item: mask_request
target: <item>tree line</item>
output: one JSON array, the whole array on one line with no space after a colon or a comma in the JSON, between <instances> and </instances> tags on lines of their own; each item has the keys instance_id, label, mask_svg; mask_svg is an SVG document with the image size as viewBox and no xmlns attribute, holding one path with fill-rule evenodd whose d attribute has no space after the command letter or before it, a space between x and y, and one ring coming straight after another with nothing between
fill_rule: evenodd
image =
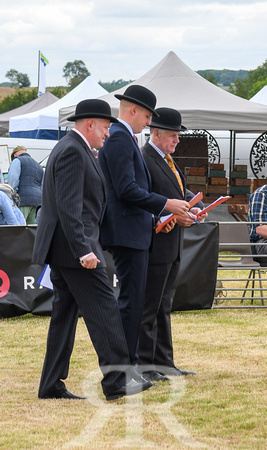
<instances>
[{"instance_id":1,"label":"tree line","mask_svg":"<svg viewBox=\"0 0 267 450\"><path fill-rule=\"evenodd\" d=\"M244 70L235 71L226 69L220 70L210 69L197 71L197 73L212 83L219 86L227 87L230 92L245 99L249 99L258 92L261 88L267 84L267 59L262 65L253 70L248 71ZM17 92L4 98L0 103L0 113L6 112L29 102L37 97L37 88L29 89L31 84L28 75L19 72L15 69L10 69L4 76L10 80L10 85L17 88ZM66 64L63 68L63 77L66 79L67 87L58 86L46 89L59 98L61 98L74 88L91 74L82 60L76 60ZM120 80L109 82L98 81L100 85L109 92L115 91L135 80Z\"/></svg>"}]
</instances>

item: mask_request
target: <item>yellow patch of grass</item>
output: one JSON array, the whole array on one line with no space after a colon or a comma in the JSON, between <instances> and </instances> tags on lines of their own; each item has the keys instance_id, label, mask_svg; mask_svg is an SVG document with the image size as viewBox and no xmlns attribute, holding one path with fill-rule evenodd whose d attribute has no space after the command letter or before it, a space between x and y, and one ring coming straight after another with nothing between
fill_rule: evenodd
<instances>
[{"instance_id":1,"label":"yellow patch of grass","mask_svg":"<svg viewBox=\"0 0 267 450\"><path fill-rule=\"evenodd\" d=\"M38 400L37 393L44 356L49 317L37 317L30 315L0 320L1 357L0 376L1 411L0 430L0 448L27 449L45 448L50 449L77 448L81 449L142 448L146 447L179 449L192 448L225 449L266 449L266 310L252 310L216 310L172 313L173 338L175 361L179 368L197 371L197 376L174 377L171 383L160 383L144 393L106 403L100 387L101 374L98 368L97 357L88 336L83 320L79 319L74 350L72 356L69 375L66 385L71 392L78 394L89 393L89 399L85 401L51 400Z\"/></svg>"}]
</instances>

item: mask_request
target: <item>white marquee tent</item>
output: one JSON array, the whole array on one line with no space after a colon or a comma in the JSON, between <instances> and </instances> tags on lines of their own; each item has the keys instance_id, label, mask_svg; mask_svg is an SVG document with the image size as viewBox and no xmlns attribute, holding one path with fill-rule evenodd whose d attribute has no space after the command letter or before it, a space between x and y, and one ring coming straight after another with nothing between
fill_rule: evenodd
<instances>
[{"instance_id":1,"label":"white marquee tent","mask_svg":"<svg viewBox=\"0 0 267 450\"><path fill-rule=\"evenodd\" d=\"M267 85L266 85L250 99L250 101L258 103L265 105L267 105Z\"/></svg>"},{"instance_id":2,"label":"white marquee tent","mask_svg":"<svg viewBox=\"0 0 267 450\"><path fill-rule=\"evenodd\" d=\"M90 76L89 76L75 88L66 95L51 105L36 112L13 117L10 119L9 132L11 137L25 138L42 139L58 139L58 117L60 108L68 106L75 105L82 100L89 98L96 98L108 92L103 88Z\"/></svg>"},{"instance_id":3,"label":"white marquee tent","mask_svg":"<svg viewBox=\"0 0 267 450\"><path fill-rule=\"evenodd\" d=\"M267 131L267 106L254 103L231 94L209 82L183 63L175 53L171 51L154 67L149 71L131 84L139 84L148 88L154 92L157 98L157 107L169 107L177 109L181 112L184 125L189 129L222 130L245 131ZM114 96L115 93L124 93L125 87L101 97L109 103L112 109L114 116L118 114L119 101ZM59 126L69 126L69 122L66 121L66 117L73 113L75 106L71 109L60 111Z\"/></svg>"},{"instance_id":4,"label":"white marquee tent","mask_svg":"<svg viewBox=\"0 0 267 450\"><path fill-rule=\"evenodd\" d=\"M19 115L25 114L42 109L58 100L58 98L50 92L46 91L43 95L19 107L7 112L0 114L0 136L4 136L8 134L9 130L9 122L10 118Z\"/></svg>"}]
</instances>

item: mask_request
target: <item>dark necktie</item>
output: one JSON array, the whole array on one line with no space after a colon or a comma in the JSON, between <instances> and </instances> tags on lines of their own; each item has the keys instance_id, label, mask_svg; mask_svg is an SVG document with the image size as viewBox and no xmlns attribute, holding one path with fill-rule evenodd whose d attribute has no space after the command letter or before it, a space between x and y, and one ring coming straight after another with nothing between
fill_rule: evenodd
<instances>
[{"instance_id":1,"label":"dark necktie","mask_svg":"<svg viewBox=\"0 0 267 450\"><path fill-rule=\"evenodd\" d=\"M138 145L138 141L135 135L133 133L133 138L137 145Z\"/></svg>"}]
</instances>

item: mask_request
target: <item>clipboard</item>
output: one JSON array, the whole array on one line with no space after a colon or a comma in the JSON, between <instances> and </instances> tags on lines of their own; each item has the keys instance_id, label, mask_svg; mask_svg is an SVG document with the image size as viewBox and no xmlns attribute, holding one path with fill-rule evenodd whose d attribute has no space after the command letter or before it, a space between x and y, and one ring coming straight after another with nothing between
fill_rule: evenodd
<instances>
[{"instance_id":1,"label":"clipboard","mask_svg":"<svg viewBox=\"0 0 267 450\"><path fill-rule=\"evenodd\" d=\"M216 200L205 208L199 213L196 214L197 217L202 214L209 211L214 208L218 206L220 204L226 201L232 197L230 196L221 196Z\"/></svg>"},{"instance_id":2,"label":"clipboard","mask_svg":"<svg viewBox=\"0 0 267 450\"><path fill-rule=\"evenodd\" d=\"M170 215L162 217L161 219L162 219L161 223L157 226L155 230L156 234L158 234L162 229L166 225L172 220L179 217L177 216L179 215L171 214ZM197 203L203 199L203 194L202 192L198 192L188 203L190 204L190 208L191 208Z\"/></svg>"}]
</instances>

